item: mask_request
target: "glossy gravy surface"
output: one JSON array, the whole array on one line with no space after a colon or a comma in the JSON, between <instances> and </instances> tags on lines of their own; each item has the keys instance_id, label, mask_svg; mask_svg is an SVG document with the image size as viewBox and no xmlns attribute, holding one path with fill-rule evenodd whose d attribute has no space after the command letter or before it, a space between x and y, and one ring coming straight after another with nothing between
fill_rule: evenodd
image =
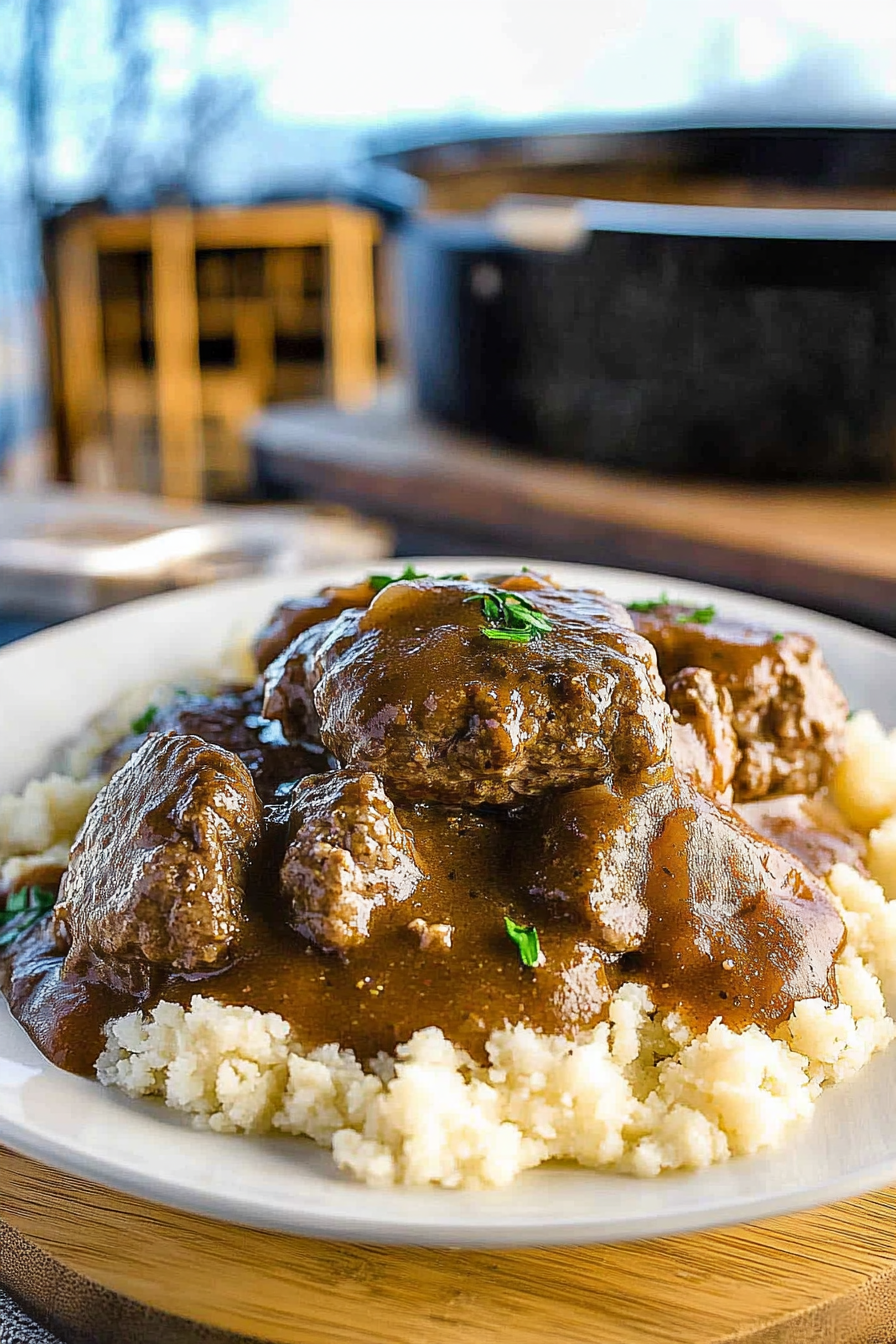
<instances>
[{"instance_id":1,"label":"glossy gravy surface","mask_svg":"<svg viewBox=\"0 0 896 1344\"><path fill-rule=\"evenodd\" d=\"M426 876L411 898L379 913L374 937L343 956L323 953L286 929L274 879L259 872L235 961L219 973L171 976L156 983L150 996L138 1003L85 980L67 981L60 976L62 961L45 927L24 939L7 966L8 994L13 1011L50 1060L75 1072L90 1072L103 1043L103 1025L110 1017L166 999L187 1004L198 993L285 1017L306 1049L335 1041L366 1059L433 1025L481 1060L488 1034L506 1023L524 1022L550 1033L574 1034L601 1021L611 992L626 980L646 983L659 1007L678 1010L699 1031L718 1015L735 1027L754 1021L771 1025L789 1015L794 999L815 991L834 1003L832 960L842 941L842 925L827 902L817 902L788 855L772 850L775 879L791 885L790 900L771 909L762 898L764 874L739 868L737 855L703 832L700 810L692 801L673 808L631 841L651 870L645 900L651 912L646 940L636 952L618 953L601 946L579 911L526 894L525 881L544 839L541 814L479 814L429 805L399 807L401 824L412 832ZM537 927L545 964L525 967L505 929L504 916ZM421 951L419 935L407 927L416 919L452 926L451 949ZM581 810L569 833L588 831L587 793L567 795ZM577 874L575 846L569 839L569 872ZM628 804L618 799L620 817Z\"/></svg>"},{"instance_id":2,"label":"glossy gravy surface","mask_svg":"<svg viewBox=\"0 0 896 1344\"><path fill-rule=\"evenodd\" d=\"M480 1060L489 1034L509 1022L571 1037L602 1020L614 989L632 979L646 985L657 1007L677 1011L697 1031L719 1016L735 1028L754 1022L773 1028L806 996L836 1003L834 963L844 941L843 923L818 882L791 850L822 871L830 853L852 842L832 833L814 841L827 824L815 815L755 814L756 832L676 774L667 751L668 713L649 646L629 629L624 612L598 595L565 595L524 574L513 585L535 593L554 625L545 645L486 640L481 586L396 583L382 591L365 614L349 608L324 638L347 641L342 674L321 662L320 713L334 725L328 744L344 765L359 742L382 741L383 775L399 824L410 836L421 878L377 905L360 940L330 952L294 932L280 890L291 782L330 769L328 757L287 739L289 718L266 719L258 688L228 690L211 702L187 697L156 717L154 731L199 737L241 757L269 811L245 850L247 880L228 963L215 971L162 974L157 964L202 965L202 960L142 960L140 977L106 979L140 987L130 995L106 989L90 942L76 973L63 974L64 936L49 917L0 957L0 980L13 1012L50 1060L71 1071L92 1072L108 1019L167 999L187 1004L195 993L280 1014L306 1049L334 1041L367 1059L434 1025ZM783 654L768 632L728 640L715 624L686 631L687 661L740 674L756 664L758 642L776 664ZM292 649L314 634L307 631L272 664L269 699L287 701L305 685L288 677ZM537 929L541 952L537 966L524 965L504 919ZM126 833L135 854L155 835L147 824ZM83 888L88 900L105 876L100 845L98 872ZM357 883L347 850L354 841L341 832L335 843ZM142 784L135 787L134 814L151 805ZM673 621L669 640L679 645L683 627ZM352 710L353 733L336 742Z\"/></svg>"}]
</instances>

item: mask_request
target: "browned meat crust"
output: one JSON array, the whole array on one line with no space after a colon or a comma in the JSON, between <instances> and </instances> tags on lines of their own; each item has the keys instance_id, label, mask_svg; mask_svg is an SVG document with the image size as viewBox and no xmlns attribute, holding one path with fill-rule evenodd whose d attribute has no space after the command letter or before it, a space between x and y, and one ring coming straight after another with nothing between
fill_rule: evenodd
<instances>
[{"instance_id":1,"label":"browned meat crust","mask_svg":"<svg viewBox=\"0 0 896 1344\"><path fill-rule=\"evenodd\" d=\"M411 837L401 826L379 778L364 770L342 770L303 780L293 795L288 846L281 870L281 891L288 902L292 927L327 951L342 951L367 939L372 918L376 909L408 899L421 876Z\"/></svg>"},{"instance_id":2,"label":"browned meat crust","mask_svg":"<svg viewBox=\"0 0 896 1344\"><path fill-rule=\"evenodd\" d=\"M317 732L339 761L376 770L394 797L473 805L514 805L524 797L622 775L637 775L668 760L671 722L651 646L635 634L625 610L600 593L563 591L526 575L527 597L551 623L551 630L528 643L493 641L483 634L482 583L432 580L393 583L380 592L365 612L351 609L331 623L315 627L299 637L267 671L264 713L282 724L287 737L295 739Z\"/></svg>"},{"instance_id":3,"label":"browned meat crust","mask_svg":"<svg viewBox=\"0 0 896 1344\"><path fill-rule=\"evenodd\" d=\"M824 784L839 755L849 706L828 668L814 639L807 635L745 626L733 621L713 619L704 623L687 620L694 608L666 604L647 612L632 612L636 627L655 647L662 679L667 683L686 666L708 668L718 685L728 690L733 702L733 721L741 753L733 783L735 801L745 801L776 793L812 793Z\"/></svg>"},{"instance_id":4,"label":"browned meat crust","mask_svg":"<svg viewBox=\"0 0 896 1344\"><path fill-rule=\"evenodd\" d=\"M846 938L843 923L824 886L792 855L752 831L739 816L705 797L687 781L674 779L641 792L615 799L599 788L571 792L550 801L545 808L544 852L532 893L585 924L608 950L625 952L625 976L647 981L658 1007L683 1011L701 1028L718 1013L731 1025L775 1024L789 1015L796 1000L818 997L833 1005L837 1002L834 962Z\"/></svg>"},{"instance_id":5,"label":"browned meat crust","mask_svg":"<svg viewBox=\"0 0 896 1344\"><path fill-rule=\"evenodd\" d=\"M158 712L145 732L127 736L105 752L98 762L98 772L103 774L118 770L149 734L164 733L191 735L223 748L239 757L250 771L257 791L263 802L272 802L282 794L288 784L320 770L325 761L323 749L315 751L298 744L287 743L278 724L265 720L261 714L263 694L261 686L223 691L212 697L200 694L183 696Z\"/></svg>"},{"instance_id":6,"label":"browned meat crust","mask_svg":"<svg viewBox=\"0 0 896 1344\"><path fill-rule=\"evenodd\" d=\"M732 782L741 755L733 722L733 706L730 694L726 687L717 685L711 673L702 668L684 668L670 679L666 691L673 718L672 741L672 757L677 770L708 795L731 801Z\"/></svg>"},{"instance_id":7,"label":"browned meat crust","mask_svg":"<svg viewBox=\"0 0 896 1344\"><path fill-rule=\"evenodd\" d=\"M286 600L277 607L253 643L253 654L259 671L263 672L276 657L299 635L316 624L335 618L343 611L353 607L365 608L374 596L374 587L365 579L354 585L343 587L325 587L319 595Z\"/></svg>"},{"instance_id":8,"label":"browned meat crust","mask_svg":"<svg viewBox=\"0 0 896 1344\"><path fill-rule=\"evenodd\" d=\"M241 922L248 863L261 835L262 807L247 769L236 756L192 736L152 735L98 794L75 842L56 908L57 922L69 947L64 970L65 976L87 975L115 988L138 994L146 989L155 970L209 970L225 961Z\"/></svg>"}]
</instances>

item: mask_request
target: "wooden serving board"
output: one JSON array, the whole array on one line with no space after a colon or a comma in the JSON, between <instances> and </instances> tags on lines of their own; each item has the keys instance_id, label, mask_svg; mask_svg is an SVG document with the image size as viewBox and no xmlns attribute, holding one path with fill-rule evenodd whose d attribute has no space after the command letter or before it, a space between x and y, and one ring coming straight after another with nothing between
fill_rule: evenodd
<instances>
[{"instance_id":1,"label":"wooden serving board","mask_svg":"<svg viewBox=\"0 0 896 1344\"><path fill-rule=\"evenodd\" d=\"M281 1344L723 1344L890 1344L896 1337L896 1189L799 1215L690 1236L625 1245L482 1252L351 1246L244 1229L166 1209L59 1173L0 1148L0 1219L14 1230L15 1247L7 1253L0 1236L0 1279L52 1322L64 1309L67 1338L104 1342L218 1340L217 1330ZM23 1282L21 1247L31 1244L40 1267L31 1284ZM147 1306L135 1326L114 1294ZM46 1270L47 1257L68 1277L62 1288ZM12 1260L19 1262L17 1283L8 1282Z\"/></svg>"}]
</instances>

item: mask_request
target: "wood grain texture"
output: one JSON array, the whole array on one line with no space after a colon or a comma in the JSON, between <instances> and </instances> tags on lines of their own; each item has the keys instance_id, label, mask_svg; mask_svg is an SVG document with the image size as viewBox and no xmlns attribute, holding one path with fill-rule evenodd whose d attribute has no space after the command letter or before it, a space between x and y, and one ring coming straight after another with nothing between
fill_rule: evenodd
<instances>
[{"instance_id":1,"label":"wood grain texture","mask_svg":"<svg viewBox=\"0 0 896 1344\"><path fill-rule=\"evenodd\" d=\"M0 1344L143 1344L255 1344L250 1336L238 1335L167 1314L113 1292L77 1274L41 1250L35 1243L0 1221ZM25 1314L25 1320L50 1333L45 1341L20 1320L7 1320L5 1299L9 1297Z\"/></svg>"},{"instance_id":2,"label":"wood grain texture","mask_svg":"<svg viewBox=\"0 0 896 1344\"><path fill-rule=\"evenodd\" d=\"M312 1241L235 1227L166 1209L59 1174L0 1148L0 1218L71 1270L119 1294L179 1317L279 1344L615 1344L883 1344L896 1337L896 1191L887 1191L810 1213L702 1234L629 1245L498 1252L381 1248Z\"/></svg>"},{"instance_id":3,"label":"wood grain texture","mask_svg":"<svg viewBox=\"0 0 896 1344\"><path fill-rule=\"evenodd\" d=\"M896 490L883 488L737 486L638 477L568 462L538 459L423 422L411 412L400 388L390 388L373 409L350 416L330 406L287 404L264 411L248 426L258 480L273 498L297 497L344 504L395 526L399 554L514 555L606 565L707 582L804 605L896 635Z\"/></svg>"},{"instance_id":4,"label":"wood grain texture","mask_svg":"<svg viewBox=\"0 0 896 1344\"><path fill-rule=\"evenodd\" d=\"M186 207L165 207L154 213L152 220L152 280L156 395L162 495L171 500L195 501L202 498L204 461L202 388L200 368L193 212Z\"/></svg>"},{"instance_id":5,"label":"wood grain texture","mask_svg":"<svg viewBox=\"0 0 896 1344\"><path fill-rule=\"evenodd\" d=\"M58 375L64 438L70 454L67 469L74 479L79 479L78 452L101 434L105 405L105 389L102 320L98 264L89 220L77 219L60 238L56 255L56 315L59 339Z\"/></svg>"},{"instance_id":6,"label":"wood grain texture","mask_svg":"<svg viewBox=\"0 0 896 1344\"><path fill-rule=\"evenodd\" d=\"M526 522L553 515L559 527L609 523L811 563L876 578L896 579L896 489L889 487L779 486L675 480L625 474L578 463L536 458L421 421L398 395L364 414L346 415L330 407L293 405L268 408L249 428L250 439L258 448L289 461L297 481L339 491L367 492L371 508L402 506L422 518L453 517L468 524L500 526L506 521Z\"/></svg>"},{"instance_id":7,"label":"wood grain texture","mask_svg":"<svg viewBox=\"0 0 896 1344\"><path fill-rule=\"evenodd\" d=\"M347 409L362 407L373 401L377 379L374 274L374 253L375 231L371 216L365 211L333 205L330 210L327 319L328 349L327 360L332 397L336 404Z\"/></svg>"}]
</instances>

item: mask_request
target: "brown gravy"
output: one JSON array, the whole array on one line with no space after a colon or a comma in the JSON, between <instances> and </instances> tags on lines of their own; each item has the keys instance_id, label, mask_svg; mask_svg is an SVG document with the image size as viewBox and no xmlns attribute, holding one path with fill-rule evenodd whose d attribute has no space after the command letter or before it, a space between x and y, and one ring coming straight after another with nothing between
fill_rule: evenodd
<instances>
[{"instance_id":1,"label":"brown gravy","mask_svg":"<svg viewBox=\"0 0 896 1344\"><path fill-rule=\"evenodd\" d=\"M72 924L49 917L0 956L0 980L13 1012L49 1060L73 1072L92 1072L108 1019L170 999L187 1005L195 993L281 1015L307 1049L334 1041L367 1059L434 1025L480 1060L491 1031L520 1022L551 1034L573 1036L601 1022L614 989L629 980L644 983L659 1009L676 1011L697 1031L719 1017L736 1029L753 1022L773 1028L806 996L837 1003L833 966L846 934L812 867L823 874L829 853L848 853L850 844L815 813L756 813L752 829L676 773L667 750L668 713L649 647L630 630L623 611L598 594L564 594L536 576L520 575L504 586L534 593L553 624L545 646L484 638L483 585L436 580L385 587L364 615L349 608L322 640L344 639L347 663L314 710L331 717L328 745L350 766L355 745L398 725L382 752L364 749L360 763L390 783L389 814L415 857L414 882L374 904L361 940L315 944L292 930L281 886L290 782L331 767L325 752L287 741L289 715L263 716L259 688L226 690L212 701L187 697L157 716L137 755L193 736L240 757L268 808L264 828L257 813L240 858L239 895L222 952L230 961L215 972L159 973L158 965L211 965L214 958L145 957L138 977L122 977L106 938L77 949ZM784 651L811 647L801 636L680 622L673 611L655 620L660 666L680 660L747 684L760 664L774 700ZM115 905L117 868L104 857L127 809L121 806L85 832L96 846L82 891L88 902L109 873L117 931L129 934L130 905ZM342 814L345 829L313 838L333 866L337 905L346 881L358 882L366 840ZM304 704L306 667L288 651L301 645L307 631L274 662L269 699ZM138 857L155 844L157 827L143 777L126 800L133 829L122 831ZM542 956L535 967L525 965L504 924L507 919L537 928ZM169 887L195 915L203 915L202 882L174 863ZM179 844L213 876L216 851L184 823ZM291 635L299 608L269 633L276 643ZM168 907L157 900L150 907L164 933ZM140 987L128 995L108 989L99 980ZM59 938L72 939L68 975ZM169 794L179 803L184 789L177 774ZM65 884L77 870L81 834ZM109 767L137 745L129 738Z\"/></svg>"},{"instance_id":2,"label":"brown gravy","mask_svg":"<svg viewBox=\"0 0 896 1344\"><path fill-rule=\"evenodd\" d=\"M732 1026L781 1020L805 991L797 968L807 963L826 997L834 1003L831 950L839 950L839 930L832 933L829 910L808 908L813 904L797 879L792 896L801 918L763 908L758 891L763 875L731 872L743 896L736 909L713 906L713 864L706 862L706 836L700 836L699 808L673 809L649 850L651 875L646 898L652 912L649 935L638 952L616 955L596 945L592 932L572 911L552 910L524 895L519 873L540 835L533 813L480 814L429 805L399 807L400 822L412 832L427 876L410 899L381 913L375 937L343 956L323 953L286 929L272 880L259 881L234 963L213 974L173 975L156 984L150 996L139 1003L84 980L66 980L47 923L21 941L7 964L7 992L12 1010L47 1057L70 1071L90 1073L102 1047L105 1021L137 1007L150 1008L162 998L186 1004L198 993L284 1016L305 1048L335 1041L366 1059L433 1024L480 1060L490 1031L520 1021L550 1033L575 1034L601 1021L611 992L627 979L645 983L662 1009L677 1009L699 1031L719 1015ZM533 969L523 965L504 927L504 916L537 925L545 964ZM407 927L415 919L454 926L450 951L421 951L419 936ZM780 850L780 882L793 862ZM723 851L713 861L733 863Z\"/></svg>"},{"instance_id":3,"label":"brown gravy","mask_svg":"<svg viewBox=\"0 0 896 1344\"><path fill-rule=\"evenodd\" d=\"M848 828L834 806L823 796L792 795L739 805L737 811L752 828L772 842L793 854L812 872L824 877L836 863L841 862L865 871L867 843L864 837Z\"/></svg>"}]
</instances>

